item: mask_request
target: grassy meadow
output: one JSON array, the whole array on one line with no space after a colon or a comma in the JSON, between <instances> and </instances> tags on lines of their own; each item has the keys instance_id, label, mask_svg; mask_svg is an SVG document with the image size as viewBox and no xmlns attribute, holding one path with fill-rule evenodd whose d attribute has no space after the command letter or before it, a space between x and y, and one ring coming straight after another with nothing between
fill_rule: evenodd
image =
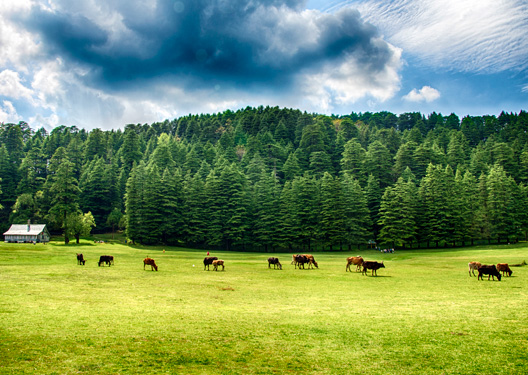
<instances>
[{"instance_id":1,"label":"grassy meadow","mask_svg":"<svg viewBox=\"0 0 528 375\"><path fill-rule=\"evenodd\" d=\"M162 247L131 247L117 242L101 244L86 241L80 244L0 244L0 373L7 374L399 374L528 374L528 266L512 268L514 275L495 282L468 276L467 262L475 260L488 264L503 262L514 264L528 260L528 243L455 249L399 251L393 254L366 251L314 253L320 269L299 271L290 265L291 254L277 254L283 265L283 270L268 269L267 258L270 254L214 251L210 254L225 260L225 272L204 271L202 261L207 251ZM378 278L345 271L346 256L361 255L368 260L384 261L386 268L378 270ZM98 268L97 259L104 254L115 256L115 266ZM143 270L142 259L147 256L155 258L160 271ZM76 264L75 252L82 252L87 260L85 267Z\"/></svg>"}]
</instances>

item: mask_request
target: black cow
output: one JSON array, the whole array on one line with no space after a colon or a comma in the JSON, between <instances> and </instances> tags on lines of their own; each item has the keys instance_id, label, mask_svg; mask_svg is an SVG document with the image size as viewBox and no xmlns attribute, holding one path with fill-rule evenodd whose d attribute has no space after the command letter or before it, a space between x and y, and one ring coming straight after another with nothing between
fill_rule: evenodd
<instances>
[{"instance_id":1,"label":"black cow","mask_svg":"<svg viewBox=\"0 0 528 375\"><path fill-rule=\"evenodd\" d=\"M363 269L362 273L365 275L367 274L367 270L371 269L371 276L374 276L374 273L377 277L377 270L380 268L385 268L383 262L380 263L376 261L364 261L363 264Z\"/></svg>"},{"instance_id":2,"label":"black cow","mask_svg":"<svg viewBox=\"0 0 528 375\"><path fill-rule=\"evenodd\" d=\"M82 253L78 253L76 254L77 258L78 265L85 265L85 260Z\"/></svg>"},{"instance_id":3,"label":"black cow","mask_svg":"<svg viewBox=\"0 0 528 375\"><path fill-rule=\"evenodd\" d=\"M282 270L282 266L278 258L274 257L270 257L269 259L268 257L268 267L270 268L271 264L275 265L274 266L274 270L277 267Z\"/></svg>"},{"instance_id":4,"label":"black cow","mask_svg":"<svg viewBox=\"0 0 528 375\"><path fill-rule=\"evenodd\" d=\"M213 263L214 260L218 260L218 258L216 257L205 257L203 262L204 264L204 270L205 270L207 266L207 270L209 270L209 266Z\"/></svg>"},{"instance_id":5,"label":"black cow","mask_svg":"<svg viewBox=\"0 0 528 375\"><path fill-rule=\"evenodd\" d=\"M295 268L299 267L298 268L300 269L302 264L302 268L305 269L304 265L307 263L310 263L310 259L307 256L298 254L294 256L295 264Z\"/></svg>"},{"instance_id":6,"label":"black cow","mask_svg":"<svg viewBox=\"0 0 528 375\"><path fill-rule=\"evenodd\" d=\"M112 266L110 265L114 264L114 257L109 255L102 255L99 260L98 265L99 266L106 264L109 266Z\"/></svg>"},{"instance_id":7,"label":"black cow","mask_svg":"<svg viewBox=\"0 0 528 375\"><path fill-rule=\"evenodd\" d=\"M495 280L495 276L497 277L498 281L501 281L501 275L500 273L497 269L495 265L483 265L478 268L478 280L483 279L483 275L488 275L488 279L489 281L491 275L493 280Z\"/></svg>"}]
</instances>

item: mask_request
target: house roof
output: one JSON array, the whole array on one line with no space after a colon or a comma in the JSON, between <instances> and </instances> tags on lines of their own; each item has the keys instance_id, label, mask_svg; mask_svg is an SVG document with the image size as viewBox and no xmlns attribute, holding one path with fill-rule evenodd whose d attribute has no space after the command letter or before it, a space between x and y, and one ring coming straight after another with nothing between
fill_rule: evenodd
<instances>
[{"instance_id":1,"label":"house roof","mask_svg":"<svg viewBox=\"0 0 528 375\"><path fill-rule=\"evenodd\" d=\"M38 235L44 231L45 229L47 232L46 225L44 224L30 224L29 227L29 231L28 228L28 224L13 224L8 231L3 234L6 235Z\"/></svg>"}]
</instances>

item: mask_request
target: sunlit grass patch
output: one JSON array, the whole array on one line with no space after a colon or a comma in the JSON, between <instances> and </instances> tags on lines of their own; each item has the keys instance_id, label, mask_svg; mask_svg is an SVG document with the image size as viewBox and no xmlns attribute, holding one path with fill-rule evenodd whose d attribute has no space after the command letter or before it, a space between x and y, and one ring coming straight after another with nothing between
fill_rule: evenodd
<instances>
[{"instance_id":1,"label":"sunlit grass patch","mask_svg":"<svg viewBox=\"0 0 528 375\"><path fill-rule=\"evenodd\" d=\"M98 244L83 242L82 246L5 244L0 245L0 365L3 373L102 373L271 374L294 373L347 374L395 374L492 373L514 374L527 372L526 350L528 333L526 304L528 267L514 267L512 277L504 277L501 282L481 281L468 275L467 262L475 260L492 264L500 262L519 263L528 258L527 244L477 247L470 249L416 250L384 254L372 251L348 253L315 253L320 269L300 271L290 264L291 254L275 254L283 263L283 270L268 269L266 253L211 252L227 262L225 271L204 271L202 261L206 251L161 247L133 247L117 243ZM346 256L360 255L369 260L384 261L386 268L378 270L379 277L365 276L358 272L345 272ZM97 267L97 261L100 255L114 255L115 266ZM160 271L143 270L142 258L154 257ZM87 261L85 266L76 265L76 252L83 252Z\"/></svg>"}]
</instances>

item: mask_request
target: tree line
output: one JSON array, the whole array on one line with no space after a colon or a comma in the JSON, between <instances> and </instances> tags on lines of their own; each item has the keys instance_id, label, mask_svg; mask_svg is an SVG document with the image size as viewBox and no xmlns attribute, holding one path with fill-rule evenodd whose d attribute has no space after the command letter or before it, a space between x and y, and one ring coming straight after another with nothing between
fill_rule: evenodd
<instances>
[{"instance_id":1,"label":"tree line","mask_svg":"<svg viewBox=\"0 0 528 375\"><path fill-rule=\"evenodd\" d=\"M281 249L344 249L376 242L385 246L427 246L460 245L477 241L514 241L527 236L528 170L528 114L524 111L493 116L468 116L410 113L355 113L345 116L326 116L277 107L250 107L236 111L187 116L152 124L129 124L122 129L106 130L59 126L48 133L44 129L34 130L25 122L0 125L1 226L5 229L12 223L46 223L52 231L63 233L67 242L92 230L102 232L123 229L128 239L137 243L270 251Z\"/></svg>"}]
</instances>

